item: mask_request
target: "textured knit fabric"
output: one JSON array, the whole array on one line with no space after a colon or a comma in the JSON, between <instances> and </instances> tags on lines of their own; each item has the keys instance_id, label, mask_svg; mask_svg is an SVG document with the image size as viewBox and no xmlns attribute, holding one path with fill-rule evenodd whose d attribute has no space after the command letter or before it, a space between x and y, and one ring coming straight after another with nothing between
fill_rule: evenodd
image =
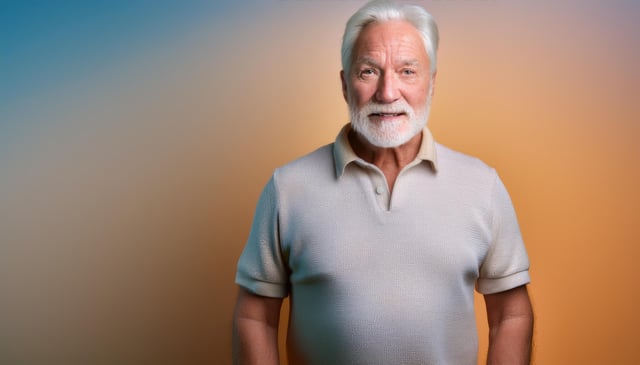
<instances>
[{"instance_id":1,"label":"textured knit fabric","mask_svg":"<svg viewBox=\"0 0 640 365\"><path fill-rule=\"evenodd\" d=\"M289 353L303 364L317 365L400 364L475 365L477 361L477 342L473 298L474 287L483 295L503 291L529 283L528 260L510 198L495 171L480 161L436 144L426 128L418 157L400 172L391 195L384 176L377 167L357 157L349 145L346 125L335 142L276 170L261 194L249 239L239 261L236 282L256 294L273 297L290 296Z\"/></svg>"}]
</instances>

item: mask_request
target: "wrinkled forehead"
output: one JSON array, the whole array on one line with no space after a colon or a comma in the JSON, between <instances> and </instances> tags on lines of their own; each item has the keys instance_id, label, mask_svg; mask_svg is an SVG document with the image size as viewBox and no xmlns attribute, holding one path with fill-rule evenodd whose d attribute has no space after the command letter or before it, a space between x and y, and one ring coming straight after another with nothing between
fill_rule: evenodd
<instances>
[{"instance_id":1,"label":"wrinkled forehead","mask_svg":"<svg viewBox=\"0 0 640 365\"><path fill-rule=\"evenodd\" d=\"M429 59L421 36L417 29L410 23L403 21L389 21L387 22L377 22L371 23L365 26L360 33L355 43L352 56L352 64L373 63L391 61L394 63L410 63L420 65L429 66Z\"/></svg>"}]
</instances>

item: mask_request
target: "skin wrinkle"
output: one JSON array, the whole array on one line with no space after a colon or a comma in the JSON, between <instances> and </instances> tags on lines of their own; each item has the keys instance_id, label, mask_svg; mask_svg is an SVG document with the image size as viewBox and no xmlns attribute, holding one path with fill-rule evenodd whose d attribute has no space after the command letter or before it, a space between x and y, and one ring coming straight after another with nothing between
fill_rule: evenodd
<instances>
[{"instance_id":1,"label":"skin wrinkle","mask_svg":"<svg viewBox=\"0 0 640 365\"><path fill-rule=\"evenodd\" d=\"M371 23L364 28L354 46L353 54L355 59L349 75L341 74L345 99L349 105L354 133L349 135L354 151L358 156L380 168L384 173L390 192L401 170L415 158L419 149L422 136L421 132L427 122L433 88L429 59L419 32L409 23L402 21L391 21L382 23ZM385 112L399 112L398 115L384 115Z\"/></svg>"}]
</instances>

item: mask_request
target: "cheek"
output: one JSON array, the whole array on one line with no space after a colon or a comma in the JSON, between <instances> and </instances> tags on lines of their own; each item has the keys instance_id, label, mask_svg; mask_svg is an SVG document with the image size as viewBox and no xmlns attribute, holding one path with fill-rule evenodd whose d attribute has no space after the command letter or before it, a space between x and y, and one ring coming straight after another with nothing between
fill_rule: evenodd
<instances>
[{"instance_id":1,"label":"cheek","mask_svg":"<svg viewBox=\"0 0 640 365\"><path fill-rule=\"evenodd\" d=\"M359 85L356 87L352 88L351 93L351 99L359 108L369 103L373 97L375 93L375 89L370 87L367 85Z\"/></svg>"},{"instance_id":2,"label":"cheek","mask_svg":"<svg viewBox=\"0 0 640 365\"><path fill-rule=\"evenodd\" d=\"M422 108L425 106L426 102L428 99L429 88L428 86L424 88L418 88L414 90L414 92L408 94L410 95L407 101L412 107L417 108Z\"/></svg>"}]
</instances>

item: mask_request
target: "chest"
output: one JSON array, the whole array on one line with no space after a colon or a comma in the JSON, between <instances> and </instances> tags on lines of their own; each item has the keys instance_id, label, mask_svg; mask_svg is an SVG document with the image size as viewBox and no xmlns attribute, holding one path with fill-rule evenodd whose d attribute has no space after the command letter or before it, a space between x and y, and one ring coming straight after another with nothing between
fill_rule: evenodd
<instances>
[{"instance_id":1,"label":"chest","mask_svg":"<svg viewBox=\"0 0 640 365\"><path fill-rule=\"evenodd\" d=\"M304 189L290 201L282 216L280 230L284 255L290 268L292 285L307 285L328 282L347 286L360 285L359 281L375 280L383 286L392 288L405 281L420 278L459 282L473 285L488 249L491 236L491 216L481 196L471 189L455 189L427 176L406 176L398 179L392 196L379 177L364 174L352 179L346 179L333 189L323 189L322 193L309 189Z\"/></svg>"}]
</instances>

